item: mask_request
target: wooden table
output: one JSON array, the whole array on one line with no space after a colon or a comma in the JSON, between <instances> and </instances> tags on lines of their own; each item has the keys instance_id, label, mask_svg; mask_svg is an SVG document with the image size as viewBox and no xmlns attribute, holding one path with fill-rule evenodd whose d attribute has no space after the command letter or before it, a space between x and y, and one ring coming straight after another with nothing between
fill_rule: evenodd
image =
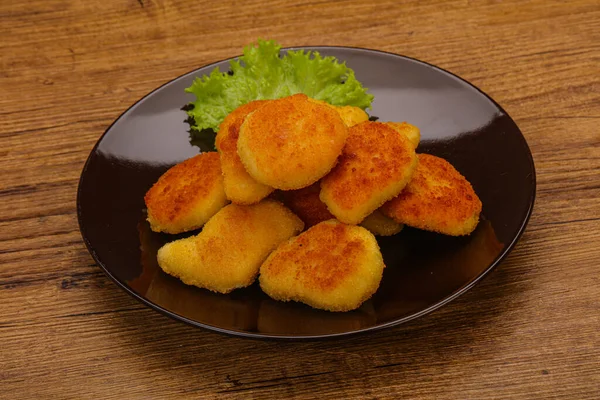
<instances>
[{"instance_id":1,"label":"wooden table","mask_svg":"<svg viewBox=\"0 0 600 400\"><path fill-rule=\"evenodd\" d=\"M293 0L230 2L147 0L100 1L94 0L29 0L0 2L0 397L9 399L50 398L316 398L530 399L599 399L600 395L600 90L600 4L596 1L340 1L298 2ZM76 217L76 190L81 169L96 140L121 112L163 82L207 63L239 54L242 47L259 37L275 39L283 45L337 45L373 48L407 55L438 65L474 83L498 101L521 127L536 161L538 183L536 207L526 232L509 258L477 287L449 305L425 317L396 328L339 340L288 343L239 339L197 329L164 317L137 302L113 284L93 261L81 240Z\"/></svg>"}]
</instances>

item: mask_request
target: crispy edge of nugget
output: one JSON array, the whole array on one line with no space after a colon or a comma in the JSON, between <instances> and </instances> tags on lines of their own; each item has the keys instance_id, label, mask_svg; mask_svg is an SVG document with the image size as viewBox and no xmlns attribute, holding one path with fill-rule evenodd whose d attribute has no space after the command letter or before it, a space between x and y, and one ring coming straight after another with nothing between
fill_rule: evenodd
<instances>
[{"instance_id":1,"label":"crispy edge of nugget","mask_svg":"<svg viewBox=\"0 0 600 400\"><path fill-rule=\"evenodd\" d=\"M325 105L334 109L339 115L347 127L350 127L362 122L368 121L369 117L367 113L362 109L358 107L352 106L336 106L328 103L324 101L311 98L309 98L309 101L319 104Z\"/></svg>"},{"instance_id":2,"label":"crispy edge of nugget","mask_svg":"<svg viewBox=\"0 0 600 400\"><path fill-rule=\"evenodd\" d=\"M453 236L468 235L476 228L482 208L482 204L470 183L448 161L432 155L424 154L418 154L419 164L413 178L399 196L384 205L381 210L388 216L398 222L412 227Z\"/></svg>"},{"instance_id":3,"label":"crispy edge of nugget","mask_svg":"<svg viewBox=\"0 0 600 400\"><path fill-rule=\"evenodd\" d=\"M376 236L391 236L396 234L402 231L404 225L388 217L384 214L378 209L377 209L363 220L360 225L368 230Z\"/></svg>"},{"instance_id":4,"label":"crispy edge of nugget","mask_svg":"<svg viewBox=\"0 0 600 400\"><path fill-rule=\"evenodd\" d=\"M199 154L172 167L164 173L145 195L144 199L148 214L147 219L153 231L175 234L200 228L205 223L228 202L224 191L219 156L216 152L208 152Z\"/></svg>"},{"instance_id":5,"label":"crispy edge of nugget","mask_svg":"<svg viewBox=\"0 0 600 400\"><path fill-rule=\"evenodd\" d=\"M413 125L406 122L385 122L385 124L389 126L396 131L406 136L413 145L416 150L420 142L421 137L419 128Z\"/></svg>"},{"instance_id":6,"label":"crispy edge of nugget","mask_svg":"<svg viewBox=\"0 0 600 400\"><path fill-rule=\"evenodd\" d=\"M330 107L309 101L306 95L298 94L272 101L248 115L241 126L237 147L240 158L247 172L256 180L271 187L286 190L299 189L310 185L326 175L334 166L347 138L348 130L338 113Z\"/></svg>"},{"instance_id":7,"label":"crispy edge of nugget","mask_svg":"<svg viewBox=\"0 0 600 400\"><path fill-rule=\"evenodd\" d=\"M320 184L317 182L305 188L289 191L281 191L280 195L284 204L294 212L305 224L306 228L311 227L321 222L335 218L329 211L326 205L319 199L320 189Z\"/></svg>"},{"instance_id":8,"label":"crispy edge of nugget","mask_svg":"<svg viewBox=\"0 0 600 400\"><path fill-rule=\"evenodd\" d=\"M320 199L320 183L316 183L306 188L290 191L281 191L280 194L283 203L289 208L305 223L305 227L309 228L321 222L336 218L329 212L326 205ZM390 236L400 232L404 226L386 216L379 210L375 210L362 221L360 225L367 229L376 236Z\"/></svg>"},{"instance_id":9,"label":"crispy edge of nugget","mask_svg":"<svg viewBox=\"0 0 600 400\"><path fill-rule=\"evenodd\" d=\"M225 207L209 220L198 235L168 243L158 250L157 257L159 265L163 271L180 279L185 283L221 293L227 293L235 289L248 286L253 283L264 260L281 243L303 231L304 223L281 203L273 200L265 200L252 205L243 205L231 204Z\"/></svg>"},{"instance_id":10,"label":"crispy edge of nugget","mask_svg":"<svg viewBox=\"0 0 600 400\"><path fill-rule=\"evenodd\" d=\"M414 148L406 136L400 135L386 124L368 121L357 125L349 129L349 135L337 165L330 173L321 180L321 187L320 198L327 206L330 211L339 221L350 224L358 224L366 217L386 202L398 195L410 180L418 162Z\"/></svg>"},{"instance_id":11,"label":"crispy edge of nugget","mask_svg":"<svg viewBox=\"0 0 600 400\"><path fill-rule=\"evenodd\" d=\"M358 124L369 120L369 116L365 111L358 107L352 106L335 106L336 110L346 125L346 126L351 127Z\"/></svg>"},{"instance_id":12,"label":"crispy edge of nugget","mask_svg":"<svg viewBox=\"0 0 600 400\"><path fill-rule=\"evenodd\" d=\"M281 244L267 259L260 268L259 282L263 291L275 300L286 301L299 301L316 308L331 311L349 311L358 308L376 292L380 284L385 266L382 255L375 237L364 227L343 224L336 220L329 220L318 224L299 235Z\"/></svg>"},{"instance_id":13,"label":"crispy edge of nugget","mask_svg":"<svg viewBox=\"0 0 600 400\"><path fill-rule=\"evenodd\" d=\"M247 115L266 104L269 100L257 100L245 104L232 111L223 121L220 126L215 141L215 145L220 156L222 170L224 181L224 187L227 198L234 203L239 204L251 204L256 203L269 195L274 189L257 181L249 175L242 163L237 152L237 144L240 128Z\"/></svg>"}]
</instances>

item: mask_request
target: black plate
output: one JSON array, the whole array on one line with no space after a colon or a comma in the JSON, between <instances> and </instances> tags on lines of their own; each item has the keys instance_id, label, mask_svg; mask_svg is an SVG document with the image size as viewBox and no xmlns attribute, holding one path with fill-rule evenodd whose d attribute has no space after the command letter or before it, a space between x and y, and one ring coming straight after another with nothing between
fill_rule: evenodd
<instances>
[{"instance_id":1,"label":"black plate","mask_svg":"<svg viewBox=\"0 0 600 400\"><path fill-rule=\"evenodd\" d=\"M405 228L399 235L379 239L386 266L382 283L377 293L358 310L346 313L333 313L315 310L301 304L276 302L264 295L256 285L224 295L188 286L162 272L156 262L156 250L172 237L151 232L145 219L143 196L160 175L170 166L197 154L199 150L189 144L185 122L186 114L179 109L194 98L183 91L196 76L208 74L216 65L227 71L227 60L212 64L175 79L149 94L120 116L104 134L93 149L83 170L78 191L78 216L82 236L93 258L117 284L140 301L174 318L193 325L241 336L289 338L308 338L344 335L396 325L426 314L464 293L497 265L510 251L524 230L532 210L535 194L535 173L533 160L525 139L514 122L500 106L472 85L446 71L416 60L393 54L357 48L317 47L312 49L346 62L375 97L371 113L382 120L407 121L420 127L423 139L417 151L433 154L447 159L470 181L483 202L483 218L475 232L467 237L455 238Z\"/></svg>"}]
</instances>

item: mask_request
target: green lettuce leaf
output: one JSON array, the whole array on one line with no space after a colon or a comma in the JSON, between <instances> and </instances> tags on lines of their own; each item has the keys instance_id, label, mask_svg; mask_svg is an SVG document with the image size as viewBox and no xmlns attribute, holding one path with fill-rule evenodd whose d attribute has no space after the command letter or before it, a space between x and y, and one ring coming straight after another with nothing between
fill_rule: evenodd
<instances>
[{"instance_id":1,"label":"green lettuce leaf","mask_svg":"<svg viewBox=\"0 0 600 400\"><path fill-rule=\"evenodd\" d=\"M223 72L216 68L207 76L196 78L190 87L185 91L195 95L197 99L184 108L189 115L191 142L203 142L203 151L211 144L210 132L216 132L223 119L237 107L253 100L266 99L275 99L298 93L303 93L315 99L322 100L334 105L351 105L366 109L371 106L373 98L355 77L354 71L333 57L323 57L317 52L300 50L290 51L280 56L281 46L273 41L258 40L257 44L244 47L243 57L230 61L230 73ZM214 133L212 139L214 143Z\"/></svg>"}]
</instances>

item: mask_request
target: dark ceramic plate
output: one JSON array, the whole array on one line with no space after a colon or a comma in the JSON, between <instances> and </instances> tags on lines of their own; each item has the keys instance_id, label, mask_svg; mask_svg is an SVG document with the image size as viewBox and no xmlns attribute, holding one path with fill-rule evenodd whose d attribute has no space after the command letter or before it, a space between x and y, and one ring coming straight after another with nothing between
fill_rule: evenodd
<instances>
[{"instance_id":1,"label":"dark ceramic plate","mask_svg":"<svg viewBox=\"0 0 600 400\"><path fill-rule=\"evenodd\" d=\"M145 218L143 196L160 175L171 166L198 153L199 149L189 144L185 113L179 109L194 98L184 92L196 76L208 74L216 65L227 71L227 60L201 68L167 83L142 99L118 118L99 140L91 153L83 170L78 191L78 217L83 238L94 259L117 284L140 301L169 316L196 326L241 336L291 338L312 338L344 335L397 325L428 313L447 303L469 289L505 258L523 232L532 210L535 194L535 169L528 146L518 127L500 106L472 85L446 71L419 61L392 54L356 48L318 47L313 49L346 62L375 97L371 113L382 120L407 121L420 127L423 139L417 151L434 154L449 160L471 183L483 202L483 217L475 232L466 238L448 237L407 228L396 236L378 239L387 266L378 292L358 310L345 313L333 313L315 310L301 304L276 302L264 295L257 285L222 295L186 285L162 272L156 262L157 249L173 237L151 232Z\"/></svg>"}]
</instances>

